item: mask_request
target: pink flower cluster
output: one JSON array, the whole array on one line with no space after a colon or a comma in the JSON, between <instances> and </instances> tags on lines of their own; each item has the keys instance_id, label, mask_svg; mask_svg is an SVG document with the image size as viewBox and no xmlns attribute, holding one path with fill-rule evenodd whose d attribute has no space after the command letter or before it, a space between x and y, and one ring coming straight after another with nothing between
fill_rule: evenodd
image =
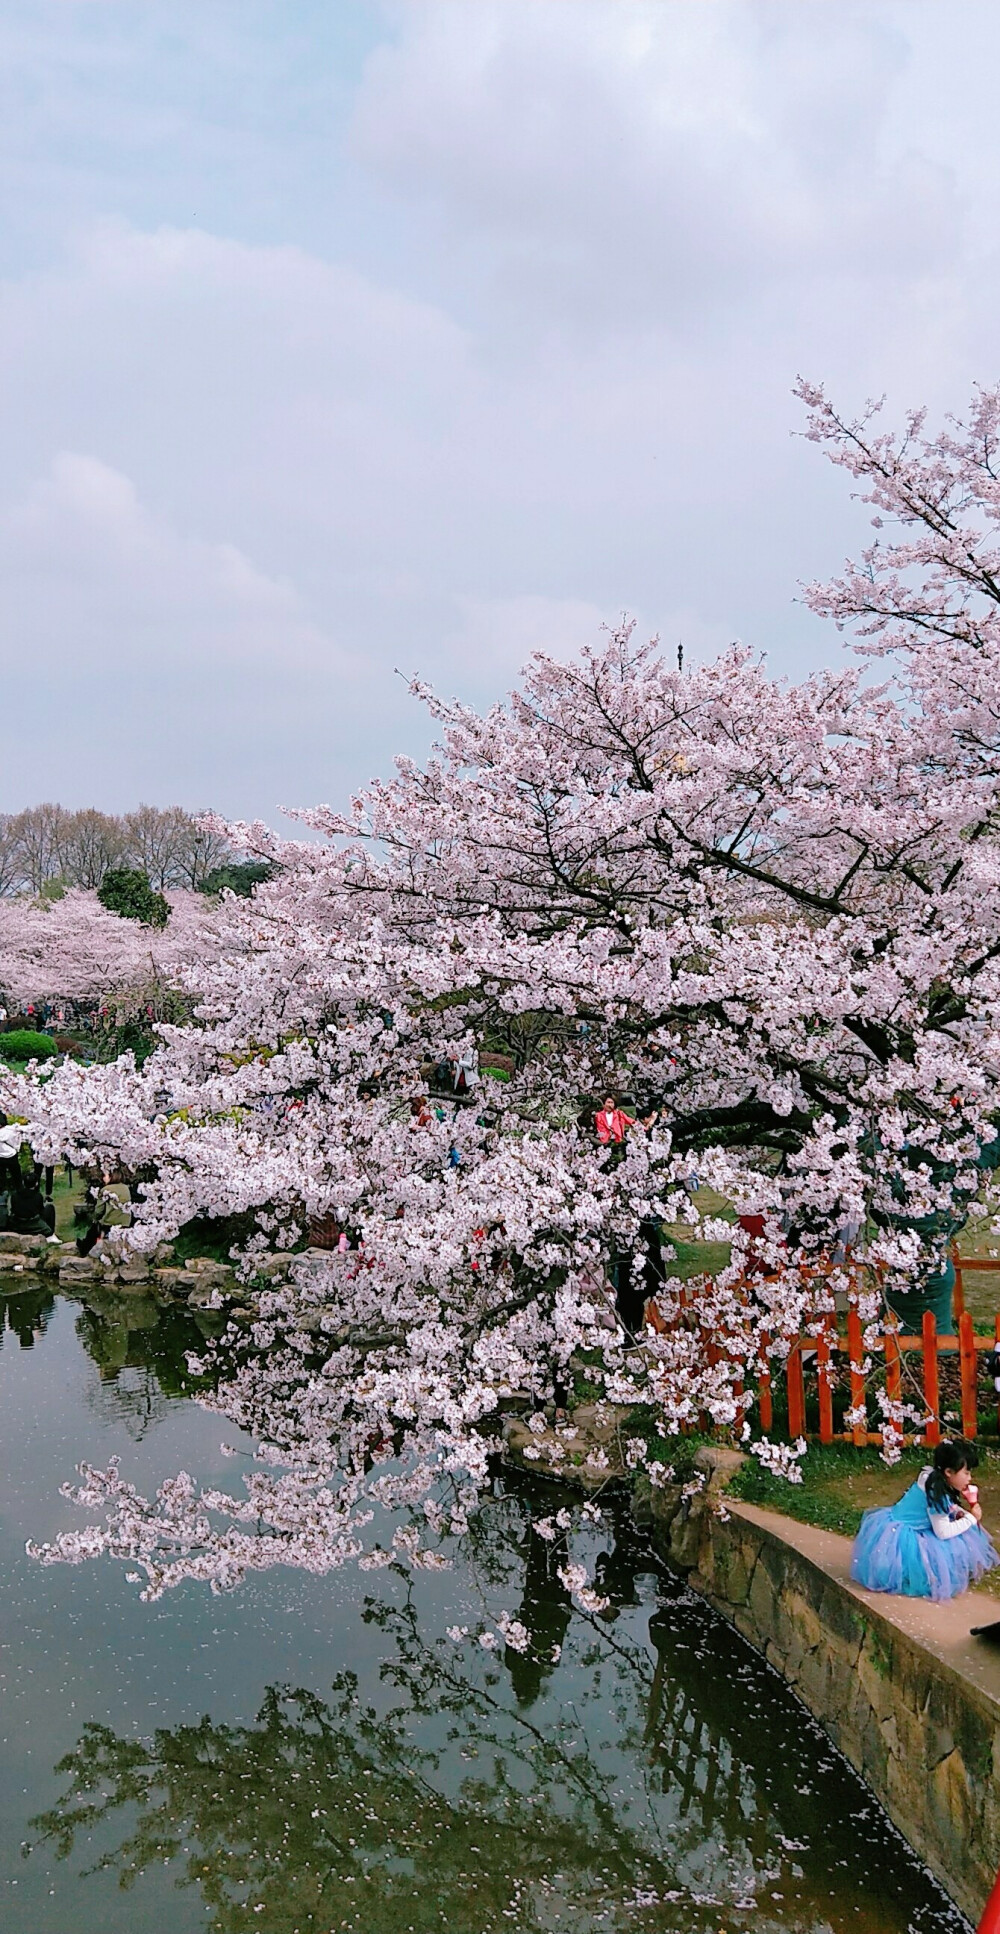
<instances>
[{"instance_id":1,"label":"pink flower cluster","mask_svg":"<svg viewBox=\"0 0 1000 1934\"><path fill-rule=\"evenodd\" d=\"M53 902L25 896L0 897L0 991L9 1009L49 998L85 1002L100 1001L135 987L174 979L183 965L203 957L210 948L217 917L216 903L199 892L181 889L167 893L171 916L163 929L153 929L104 909L95 891L75 887Z\"/></svg>"},{"instance_id":2,"label":"pink flower cluster","mask_svg":"<svg viewBox=\"0 0 1000 1934\"><path fill-rule=\"evenodd\" d=\"M228 901L172 970L198 1003L194 1025L164 1028L151 1060L0 1082L0 1104L27 1117L34 1148L143 1178L130 1244L148 1251L195 1216L243 1217L242 1267L250 1285L271 1253L295 1251L311 1216L335 1217L347 1235L347 1252L298 1260L289 1285L258 1294L251 1332L232 1330L213 1351L214 1405L260 1446L243 1494L221 1495L176 1478L147 1502L111 1473L87 1473L79 1499L105 1511L105 1526L54 1548L63 1559L106 1548L135 1561L154 1594L183 1576L228 1585L253 1565L438 1562L483 1492L507 1403L545 1404L582 1363L610 1406L649 1405L664 1437L703 1417L740 1432L758 1371L829 1303L838 1279L814 1274L850 1228L872 1227L867 1260L898 1282L935 1266L934 1228L976 1197L1000 1110L1000 567L996 392L977 398L971 421L928 442L919 416L899 438L843 421L805 384L812 434L859 482L883 536L834 586L809 588L812 607L860 629L865 654L891 654L893 683L875 686L850 664L785 685L740 646L683 675L625 627L569 665L536 656L518 693L483 715L417 688L440 728L441 745L423 770L407 759L342 814L323 808L298 815L321 840L284 841L261 825L226 828L230 840L276 867L250 901ZM692 1174L760 1224L715 1280L662 1286L663 1333L635 1342L615 1317L606 1272L642 1269L650 1230L660 1219L695 1219ZM468 1103L428 1099L428 1070L477 1051L486 1073ZM626 1096L637 1123L620 1147L599 1146L592 1117L607 1093ZM663 1469L628 1429L627 1463ZM367 1528L386 1511L393 1525L382 1544ZM505 1056L503 1083L488 1076L490 1051ZM864 1319L877 1323L880 1298L870 1285Z\"/></svg>"}]
</instances>

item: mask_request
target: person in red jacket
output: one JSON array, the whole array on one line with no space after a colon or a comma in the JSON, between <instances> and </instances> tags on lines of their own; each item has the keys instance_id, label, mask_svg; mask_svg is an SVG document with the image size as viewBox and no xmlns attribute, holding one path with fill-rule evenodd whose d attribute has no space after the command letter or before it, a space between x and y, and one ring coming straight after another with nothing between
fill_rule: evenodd
<instances>
[{"instance_id":1,"label":"person in red jacket","mask_svg":"<svg viewBox=\"0 0 1000 1934\"><path fill-rule=\"evenodd\" d=\"M628 1127L634 1125L634 1118L629 1117L621 1108L617 1107L613 1096L606 1096L602 1110L595 1115L595 1122L598 1139L603 1146L612 1143L621 1143L624 1139Z\"/></svg>"}]
</instances>

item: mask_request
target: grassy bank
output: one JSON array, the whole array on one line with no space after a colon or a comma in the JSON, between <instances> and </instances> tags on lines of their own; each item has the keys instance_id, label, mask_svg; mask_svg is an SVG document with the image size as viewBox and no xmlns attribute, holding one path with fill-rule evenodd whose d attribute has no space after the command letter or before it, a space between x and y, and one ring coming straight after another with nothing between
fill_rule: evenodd
<instances>
[{"instance_id":1,"label":"grassy bank","mask_svg":"<svg viewBox=\"0 0 1000 1934\"><path fill-rule=\"evenodd\" d=\"M793 1485L764 1471L754 1458L749 1458L728 1487L733 1496L797 1520L850 1537L855 1536L865 1510L894 1504L928 1461L931 1454L923 1447L905 1451L900 1462L891 1468L884 1466L877 1449L838 1444L811 1446L801 1464L803 1484ZM984 1514L984 1527L1000 1550L1000 1449L981 1446L977 1474ZM976 1588L1000 1598L1000 1575L992 1574Z\"/></svg>"}]
</instances>

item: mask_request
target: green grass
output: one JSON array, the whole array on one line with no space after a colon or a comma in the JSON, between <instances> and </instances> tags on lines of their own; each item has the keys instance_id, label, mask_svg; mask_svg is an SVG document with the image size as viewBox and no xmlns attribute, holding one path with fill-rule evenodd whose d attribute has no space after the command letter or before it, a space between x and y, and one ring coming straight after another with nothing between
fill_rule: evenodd
<instances>
[{"instance_id":1,"label":"green grass","mask_svg":"<svg viewBox=\"0 0 1000 1934\"><path fill-rule=\"evenodd\" d=\"M666 1236L676 1252L676 1260L666 1261L666 1274L685 1281L699 1274L715 1275L728 1265L730 1258L730 1245L726 1242L706 1242L698 1239L697 1224L678 1222L664 1225ZM694 1191L694 1200L702 1216L721 1217L729 1221L735 1221L735 1213L726 1199L707 1187Z\"/></svg>"},{"instance_id":2,"label":"green grass","mask_svg":"<svg viewBox=\"0 0 1000 1934\"><path fill-rule=\"evenodd\" d=\"M60 1167L56 1170L53 1188L53 1199L56 1211L55 1233L63 1242L74 1241L79 1229L73 1220L74 1207L84 1196L84 1185L75 1173L72 1187L68 1181L64 1170Z\"/></svg>"},{"instance_id":3,"label":"green grass","mask_svg":"<svg viewBox=\"0 0 1000 1934\"><path fill-rule=\"evenodd\" d=\"M763 1470L751 1456L729 1485L730 1495L805 1523L853 1537L865 1510L895 1503L931 1457L924 1446L905 1450L899 1463L889 1468L882 1463L877 1447L860 1448L849 1444L811 1445L802 1462L803 1484L794 1485ZM981 1447L977 1477L983 1493L984 1516L995 1539L1000 1509L1000 1449Z\"/></svg>"},{"instance_id":4,"label":"green grass","mask_svg":"<svg viewBox=\"0 0 1000 1934\"><path fill-rule=\"evenodd\" d=\"M977 1332L992 1334L995 1314L1000 1308L1000 1233L992 1225L992 1217L981 1212L973 1212L957 1238L961 1257L996 1261L996 1272L977 1272L964 1277L963 1285L965 1305L972 1317Z\"/></svg>"},{"instance_id":5,"label":"green grass","mask_svg":"<svg viewBox=\"0 0 1000 1934\"><path fill-rule=\"evenodd\" d=\"M856 1534L864 1509L894 1502L926 1462L926 1453L906 1451L901 1462L890 1471L882 1463L877 1449L838 1444L810 1447L801 1463L803 1482L797 1486L764 1470L751 1456L728 1486L733 1496L804 1522L850 1536Z\"/></svg>"}]
</instances>

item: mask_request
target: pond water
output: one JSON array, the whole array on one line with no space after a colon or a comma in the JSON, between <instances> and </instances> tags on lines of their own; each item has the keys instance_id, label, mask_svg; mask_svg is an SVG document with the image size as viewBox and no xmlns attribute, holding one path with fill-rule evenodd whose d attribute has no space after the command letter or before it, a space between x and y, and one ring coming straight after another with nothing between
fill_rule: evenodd
<instances>
[{"instance_id":1,"label":"pond water","mask_svg":"<svg viewBox=\"0 0 1000 1934\"><path fill-rule=\"evenodd\" d=\"M102 1464L114 1453L142 1488L181 1467L232 1484L218 1446L235 1433L184 1397L183 1352L199 1340L187 1317L165 1317L141 1296L91 1306L18 1286L0 1295L0 1700L0 1925L6 1934L329 1934L430 1934L585 1934L720 1934L955 1934L966 1927L860 1785L778 1680L728 1627L659 1567L623 1507L573 1539L573 1553L595 1565L611 1606L597 1617L573 1609L555 1573L566 1556L533 1533L530 1520L559 1502L552 1490L503 1479L454 1570L410 1582L394 1573L272 1574L220 1599L190 1584L150 1607L113 1563L43 1568L26 1557L23 1544L84 1520L58 1493L81 1456ZM477 1632L504 1607L533 1631L534 1654L496 1653L446 1637L453 1624Z\"/></svg>"}]
</instances>

